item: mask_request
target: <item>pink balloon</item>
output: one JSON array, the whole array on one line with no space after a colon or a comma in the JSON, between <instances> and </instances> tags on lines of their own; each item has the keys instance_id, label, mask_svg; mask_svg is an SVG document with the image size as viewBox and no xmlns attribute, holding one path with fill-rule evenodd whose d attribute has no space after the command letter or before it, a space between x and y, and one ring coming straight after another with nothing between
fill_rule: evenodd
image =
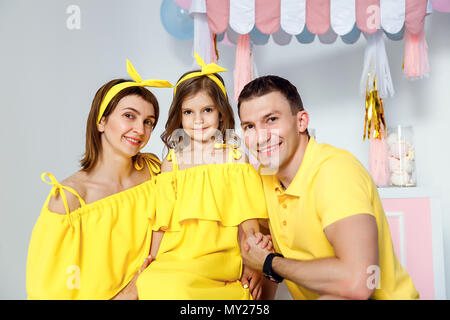
<instances>
[{"instance_id":1,"label":"pink balloon","mask_svg":"<svg viewBox=\"0 0 450 320\"><path fill-rule=\"evenodd\" d=\"M174 0L177 5L186 10L190 10L191 2L193 0Z\"/></svg>"}]
</instances>

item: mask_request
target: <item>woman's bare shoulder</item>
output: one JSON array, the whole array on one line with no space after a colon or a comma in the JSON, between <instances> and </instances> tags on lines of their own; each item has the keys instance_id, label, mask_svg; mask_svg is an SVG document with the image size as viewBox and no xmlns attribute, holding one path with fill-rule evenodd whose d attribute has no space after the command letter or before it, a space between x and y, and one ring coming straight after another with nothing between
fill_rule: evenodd
<instances>
[{"instance_id":1,"label":"woman's bare shoulder","mask_svg":"<svg viewBox=\"0 0 450 320\"><path fill-rule=\"evenodd\" d=\"M86 183L85 172L79 171L59 182L61 185L73 189L82 199L86 194ZM55 196L51 198L48 205L48 209L54 213L63 214L67 213L63 198L61 195L61 189ZM77 209L81 206L79 199L71 192L67 190L63 190L64 193L67 200L67 204L70 212L71 212Z\"/></svg>"}]
</instances>

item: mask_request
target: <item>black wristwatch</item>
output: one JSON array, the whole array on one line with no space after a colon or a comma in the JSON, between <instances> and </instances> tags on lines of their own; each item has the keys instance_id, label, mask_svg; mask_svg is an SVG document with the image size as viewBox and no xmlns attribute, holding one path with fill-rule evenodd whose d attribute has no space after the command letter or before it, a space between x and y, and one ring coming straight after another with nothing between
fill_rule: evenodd
<instances>
[{"instance_id":1,"label":"black wristwatch","mask_svg":"<svg viewBox=\"0 0 450 320\"><path fill-rule=\"evenodd\" d=\"M285 279L273 271L272 266L272 262L273 258L277 256L280 257L285 257L281 254L277 253L272 253L268 254L265 260L263 267L263 273L265 277L273 281L279 283L281 282Z\"/></svg>"}]
</instances>

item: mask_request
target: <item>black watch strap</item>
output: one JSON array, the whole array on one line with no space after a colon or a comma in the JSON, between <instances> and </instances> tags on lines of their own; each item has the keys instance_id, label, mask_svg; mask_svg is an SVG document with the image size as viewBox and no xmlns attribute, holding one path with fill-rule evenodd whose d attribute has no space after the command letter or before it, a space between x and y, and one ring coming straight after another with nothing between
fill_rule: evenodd
<instances>
[{"instance_id":1,"label":"black watch strap","mask_svg":"<svg viewBox=\"0 0 450 320\"><path fill-rule=\"evenodd\" d=\"M273 281L279 283L281 282L285 279L273 271L272 266L272 262L274 257L285 257L281 254L277 253L271 253L269 254L268 254L265 260L263 267L263 272L264 276Z\"/></svg>"}]
</instances>

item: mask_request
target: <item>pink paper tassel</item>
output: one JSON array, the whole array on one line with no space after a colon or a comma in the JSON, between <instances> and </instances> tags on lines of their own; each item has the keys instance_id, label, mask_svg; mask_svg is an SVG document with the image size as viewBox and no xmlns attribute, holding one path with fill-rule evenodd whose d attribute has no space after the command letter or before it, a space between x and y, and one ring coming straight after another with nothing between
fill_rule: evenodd
<instances>
[{"instance_id":1,"label":"pink paper tassel","mask_svg":"<svg viewBox=\"0 0 450 320\"><path fill-rule=\"evenodd\" d=\"M239 35L236 51L236 56L234 74L234 98L237 103L238 97L244 86L248 83L253 80L253 65L251 48L250 41L250 37L248 33L244 35Z\"/></svg>"},{"instance_id":2,"label":"pink paper tassel","mask_svg":"<svg viewBox=\"0 0 450 320\"><path fill-rule=\"evenodd\" d=\"M427 51L428 51L428 47L425 39L424 30L423 30L418 34L412 34L406 30L405 33L405 42L404 67L404 72L407 77L415 79L418 78L422 78L429 75L430 70Z\"/></svg>"},{"instance_id":3,"label":"pink paper tassel","mask_svg":"<svg viewBox=\"0 0 450 320\"><path fill-rule=\"evenodd\" d=\"M215 36L211 31L210 36L210 44L211 42L210 49L210 57L211 63L217 63L217 58L216 45Z\"/></svg>"},{"instance_id":4,"label":"pink paper tassel","mask_svg":"<svg viewBox=\"0 0 450 320\"><path fill-rule=\"evenodd\" d=\"M384 131L381 127L382 137L381 139L370 138L369 155L369 170L372 177L376 185L379 187L387 186L389 184L390 176L388 164L388 150L386 142L384 135Z\"/></svg>"}]
</instances>

